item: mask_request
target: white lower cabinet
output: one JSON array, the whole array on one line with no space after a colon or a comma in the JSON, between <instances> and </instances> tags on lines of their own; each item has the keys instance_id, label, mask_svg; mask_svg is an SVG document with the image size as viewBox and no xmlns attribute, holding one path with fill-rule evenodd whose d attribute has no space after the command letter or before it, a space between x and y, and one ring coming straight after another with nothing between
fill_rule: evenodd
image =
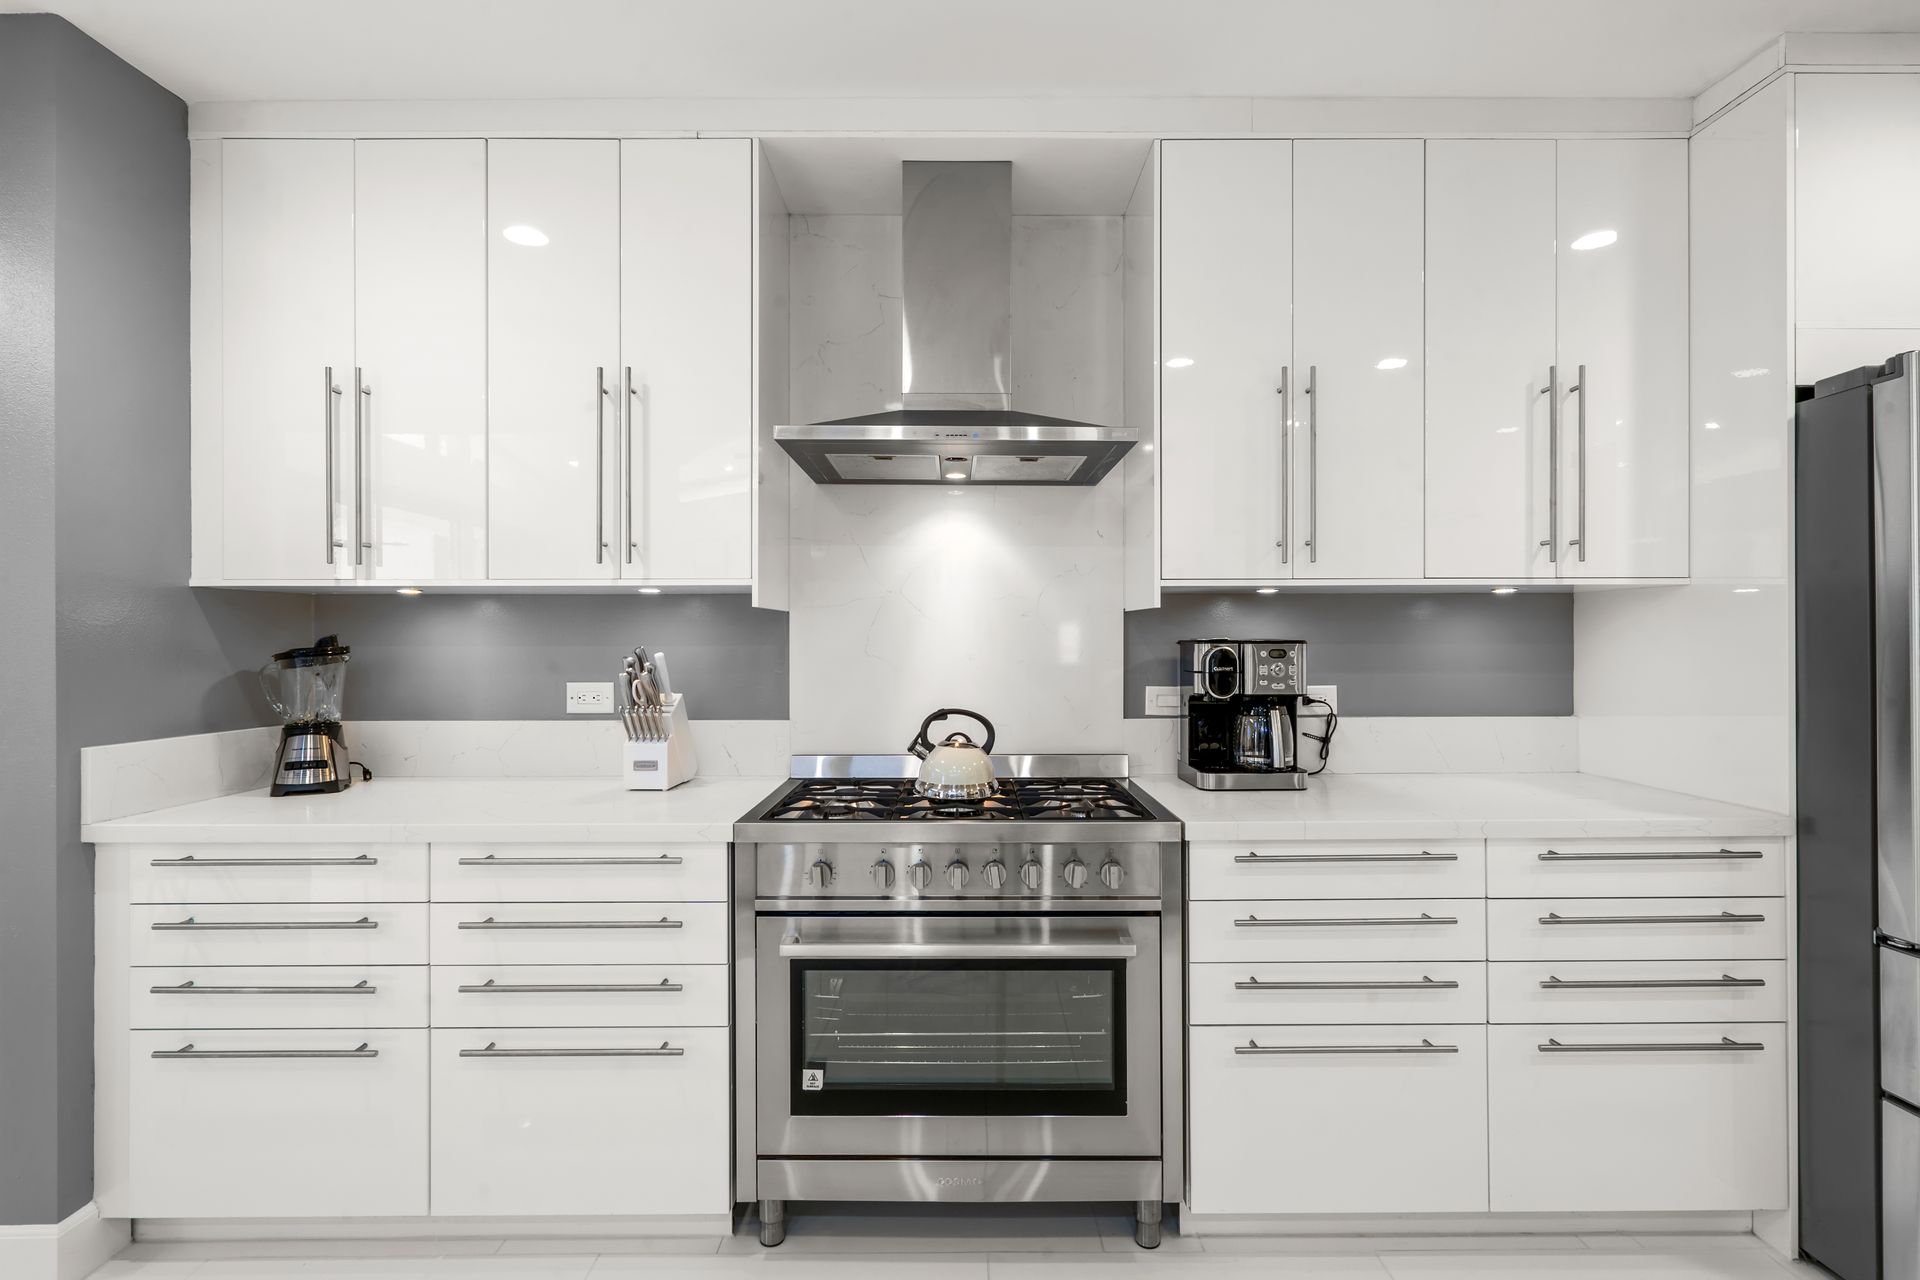
<instances>
[{"instance_id":1,"label":"white lower cabinet","mask_svg":"<svg viewBox=\"0 0 1920 1280\"><path fill-rule=\"evenodd\" d=\"M1190 1034L1190 1209L1202 1214L1485 1212L1488 1158L1485 1027L1429 1024L1408 1026L1276 1027L1194 1027Z\"/></svg>"},{"instance_id":2,"label":"white lower cabinet","mask_svg":"<svg viewBox=\"0 0 1920 1280\"><path fill-rule=\"evenodd\" d=\"M1480 962L1440 962L1387 963L1298 963L1196 964L1189 967L1189 1017L1193 1025L1250 1023L1305 1024L1407 1023L1411 1022L1484 1024L1487 1020L1487 965Z\"/></svg>"},{"instance_id":3,"label":"white lower cabinet","mask_svg":"<svg viewBox=\"0 0 1920 1280\"><path fill-rule=\"evenodd\" d=\"M118 1211L137 1217L383 1217L427 1212L427 1033L423 1030L350 1030L146 1031L131 1033L128 1069L128 1198Z\"/></svg>"},{"instance_id":4,"label":"white lower cabinet","mask_svg":"<svg viewBox=\"0 0 1920 1280\"><path fill-rule=\"evenodd\" d=\"M632 1029L436 1029L432 1034L432 1212L437 1215L564 1215L723 1214L731 1211L728 1032L724 1027Z\"/></svg>"},{"instance_id":5,"label":"white lower cabinet","mask_svg":"<svg viewBox=\"0 0 1920 1280\"><path fill-rule=\"evenodd\" d=\"M1791 1048L1784 1024L1723 1023L1495 1026L1489 1029L1490 1208L1497 1212L1608 1212L1780 1209L1787 1203L1786 1060Z\"/></svg>"}]
</instances>

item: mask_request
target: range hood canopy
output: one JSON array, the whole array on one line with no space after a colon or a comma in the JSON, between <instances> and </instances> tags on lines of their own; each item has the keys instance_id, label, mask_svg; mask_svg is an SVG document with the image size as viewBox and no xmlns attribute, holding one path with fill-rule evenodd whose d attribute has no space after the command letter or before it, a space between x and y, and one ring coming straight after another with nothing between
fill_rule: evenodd
<instances>
[{"instance_id":1,"label":"range hood canopy","mask_svg":"<svg viewBox=\"0 0 1920 1280\"><path fill-rule=\"evenodd\" d=\"M1011 406L1011 162L908 162L903 163L903 404L899 409L802 426L776 426L773 437L808 475L819 483L1092 485L1098 483L1136 441L1138 432L1022 412Z\"/></svg>"}]
</instances>

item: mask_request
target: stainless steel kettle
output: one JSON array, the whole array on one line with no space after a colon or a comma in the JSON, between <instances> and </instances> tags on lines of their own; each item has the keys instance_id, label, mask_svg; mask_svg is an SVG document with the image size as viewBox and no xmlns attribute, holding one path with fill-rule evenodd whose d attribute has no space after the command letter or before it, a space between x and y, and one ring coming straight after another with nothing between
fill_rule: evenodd
<instances>
[{"instance_id":1,"label":"stainless steel kettle","mask_svg":"<svg viewBox=\"0 0 1920 1280\"><path fill-rule=\"evenodd\" d=\"M996 735L992 724L980 713L960 708L942 708L931 713L922 723L908 750L922 761L913 789L917 794L944 800L983 800L993 793L996 785L990 755ZM938 721L955 714L976 720L985 730L985 742L977 745L965 733L951 732L937 745L929 739L929 730Z\"/></svg>"}]
</instances>

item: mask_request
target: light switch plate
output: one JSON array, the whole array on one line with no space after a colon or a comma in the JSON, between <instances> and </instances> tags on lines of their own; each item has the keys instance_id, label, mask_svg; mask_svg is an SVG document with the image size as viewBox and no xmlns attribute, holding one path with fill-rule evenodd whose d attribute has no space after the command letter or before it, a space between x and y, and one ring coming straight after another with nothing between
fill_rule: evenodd
<instances>
[{"instance_id":1,"label":"light switch plate","mask_svg":"<svg viewBox=\"0 0 1920 1280\"><path fill-rule=\"evenodd\" d=\"M1337 693L1337 685L1325 685L1317 686L1309 685L1306 690L1309 697L1320 699L1328 703L1328 709L1338 714ZM1317 707L1306 708L1306 714L1310 715L1323 714L1321 709Z\"/></svg>"},{"instance_id":2,"label":"light switch plate","mask_svg":"<svg viewBox=\"0 0 1920 1280\"><path fill-rule=\"evenodd\" d=\"M1182 714L1182 705L1184 690L1181 686L1145 686L1145 714L1150 717L1159 716L1178 716Z\"/></svg>"},{"instance_id":3,"label":"light switch plate","mask_svg":"<svg viewBox=\"0 0 1920 1280\"><path fill-rule=\"evenodd\" d=\"M566 682L565 709L567 714L610 714L614 712L613 682L570 682Z\"/></svg>"}]
</instances>

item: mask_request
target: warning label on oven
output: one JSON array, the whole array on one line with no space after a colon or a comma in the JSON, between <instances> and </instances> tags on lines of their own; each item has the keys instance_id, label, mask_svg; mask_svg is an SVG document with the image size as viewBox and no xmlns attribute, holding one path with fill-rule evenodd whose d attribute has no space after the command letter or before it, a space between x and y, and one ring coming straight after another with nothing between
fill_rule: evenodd
<instances>
[{"instance_id":1,"label":"warning label on oven","mask_svg":"<svg viewBox=\"0 0 1920 1280\"><path fill-rule=\"evenodd\" d=\"M824 1087L824 1069L803 1069L801 1073L801 1087L803 1091L822 1091Z\"/></svg>"}]
</instances>

